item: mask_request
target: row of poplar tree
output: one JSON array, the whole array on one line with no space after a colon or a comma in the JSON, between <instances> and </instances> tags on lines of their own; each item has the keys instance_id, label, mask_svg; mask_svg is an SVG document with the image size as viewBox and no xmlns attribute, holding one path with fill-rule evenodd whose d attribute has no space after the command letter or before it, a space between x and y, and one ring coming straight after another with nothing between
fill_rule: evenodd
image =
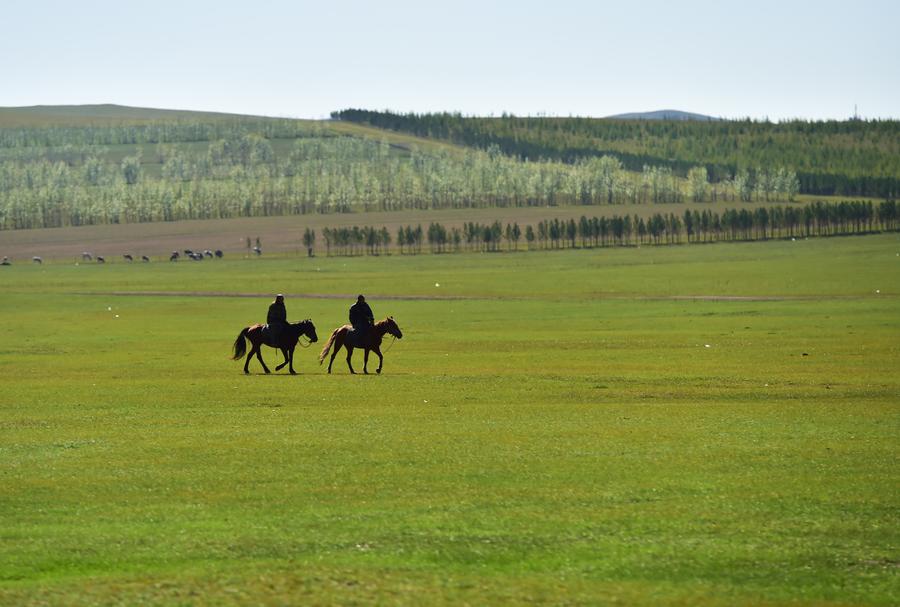
<instances>
[{"instance_id":1,"label":"row of poplar tree","mask_svg":"<svg viewBox=\"0 0 900 607\"><path fill-rule=\"evenodd\" d=\"M425 244L432 253L475 251L519 250L520 246L530 250L563 248L722 242L858 234L900 230L900 214L896 200L874 203L869 201L817 202L802 207L781 205L768 207L728 209L720 213L710 209L651 214L647 217L629 214L575 219L549 219L522 227L516 222L504 224L497 220L491 223L467 222L459 227L432 222L425 230L421 225L400 226L393 235L387 227L357 226L323 229L322 234L327 255L379 255L394 250L404 254L422 254ZM307 227L303 239L304 245L312 247L316 241L315 231Z\"/></svg>"}]
</instances>

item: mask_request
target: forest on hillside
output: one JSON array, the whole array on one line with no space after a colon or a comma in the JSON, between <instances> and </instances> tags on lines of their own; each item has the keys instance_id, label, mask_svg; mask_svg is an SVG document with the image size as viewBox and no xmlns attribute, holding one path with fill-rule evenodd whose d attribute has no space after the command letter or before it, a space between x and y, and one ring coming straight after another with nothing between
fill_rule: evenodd
<instances>
[{"instance_id":1,"label":"forest on hillside","mask_svg":"<svg viewBox=\"0 0 900 607\"><path fill-rule=\"evenodd\" d=\"M713 182L733 180L742 170L753 176L759 167L783 167L796 173L801 193L817 195L866 196L889 198L900 194L900 122L890 120L806 121L799 120L775 123L767 121L683 121L503 116L499 117L467 117L457 113L404 114L354 109L348 109L332 113L333 118L485 149L496 145L503 153L525 159L550 159L572 164L581 159L611 155L619 159L627 170L638 171L647 165L671 169L679 176L685 176L692 167L703 166Z\"/></svg>"},{"instance_id":2,"label":"forest on hillside","mask_svg":"<svg viewBox=\"0 0 900 607\"><path fill-rule=\"evenodd\" d=\"M55 150L88 149L97 146L200 142L237 139L248 133L254 133L266 139L324 136L326 130L321 122L286 119L264 118L234 118L213 120L185 120L179 119L143 124L139 123L107 125L20 127L0 127L0 158L29 158L51 153Z\"/></svg>"},{"instance_id":3,"label":"forest on hillside","mask_svg":"<svg viewBox=\"0 0 900 607\"><path fill-rule=\"evenodd\" d=\"M797 174L784 165L768 164L738 171L730 178L711 179L706 166L690 166L683 176L670 166L647 164L632 172L617 155L587 156L568 162L553 159L529 160L505 153L495 144L486 149L400 146L364 137L340 136L323 122L248 119L201 122L181 121L135 125L0 129L0 230L83 225L384 210L623 204L675 204L687 201L792 201L801 187Z\"/></svg>"}]
</instances>

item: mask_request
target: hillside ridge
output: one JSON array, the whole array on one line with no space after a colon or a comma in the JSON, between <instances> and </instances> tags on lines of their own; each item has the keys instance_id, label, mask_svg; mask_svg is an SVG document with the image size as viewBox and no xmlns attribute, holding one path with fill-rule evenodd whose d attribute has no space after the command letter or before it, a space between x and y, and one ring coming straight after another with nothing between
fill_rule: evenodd
<instances>
[{"instance_id":1,"label":"hillside ridge","mask_svg":"<svg viewBox=\"0 0 900 607\"><path fill-rule=\"evenodd\" d=\"M270 117L217 112L139 107L114 104L81 104L77 105L42 105L7 107L0 107L0 127L35 126L82 126L88 124L155 121L178 119L221 119L270 118Z\"/></svg>"},{"instance_id":2,"label":"hillside ridge","mask_svg":"<svg viewBox=\"0 0 900 607\"><path fill-rule=\"evenodd\" d=\"M707 115L679 110L669 109L664 109L655 111L641 112L635 112L625 113L607 116L606 119L627 120L659 120L692 121L719 121L723 119Z\"/></svg>"}]
</instances>

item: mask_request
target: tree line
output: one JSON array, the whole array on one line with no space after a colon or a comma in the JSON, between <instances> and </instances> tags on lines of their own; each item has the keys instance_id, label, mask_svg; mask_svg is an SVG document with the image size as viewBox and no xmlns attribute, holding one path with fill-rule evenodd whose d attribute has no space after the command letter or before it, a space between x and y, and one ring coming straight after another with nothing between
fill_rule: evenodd
<instances>
[{"instance_id":1,"label":"tree line","mask_svg":"<svg viewBox=\"0 0 900 607\"><path fill-rule=\"evenodd\" d=\"M96 146L198 142L237 139L248 133L256 133L267 139L327 136L327 128L320 122L289 119L265 118L224 118L216 120L175 120L155 121L143 124L31 127L14 127L0 128L0 149L6 149L0 158L16 154L10 150L43 150L55 155L76 153L80 149Z\"/></svg>"},{"instance_id":2,"label":"tree line","mask_svg":"<svg viewBox=\"0 0 900 607\"><path fill-rule=\"evenodd\" d=\"M485 149L494 145L505 153L525 159L552 159L571 164L579 159L612 155L619 159L627 170L638 171L647 165L669 168L682 177L694 166L705 167L712 182L734 179L740 171L762 166L783 166L797 173L801 192L818 195L896 197L900 189L900 122L889 120L805 121L798 120L775 123L749 120L713 121L618 120L587 118L521 117L505 114L500 117L467 117L457 113L404 114L353 109L331 113L334 118Z\"/></svg>"},{"instance_id":3,"label":"tree line","mask_svg":"<svg viewBox=\"0 0 900 607\"><path fill-rule=\"evenodd\" d=\"M868 201L818 202L803 206L781 206L727 209L720 213L711 209L687 209L682 212L654 213L646 217L631 214L563 219L555 218L521 226L516 222L503 224L499 221L488 223L466 222L460 227L431 222L425 230L421 224L398 227L394 237L387 227L359 226L322 229L327 255L381 255L393 250L403 254L421 254L426 244L431 253L515 251L520 249L541 250L622 246L690 244L836 236L900 230L900 210L895 200L876 203ZM314 230L307 228L303 243L315 242Z\"/></svg>"}]
</instances>

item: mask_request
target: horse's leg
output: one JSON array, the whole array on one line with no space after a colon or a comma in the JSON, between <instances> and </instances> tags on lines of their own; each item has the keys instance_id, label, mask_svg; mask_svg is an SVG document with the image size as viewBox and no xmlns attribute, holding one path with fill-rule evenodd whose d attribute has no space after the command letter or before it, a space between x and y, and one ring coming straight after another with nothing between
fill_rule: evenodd
<instances>
[{"instance_id":1,"label":"horse's leg","mask_svg":"<svg viewBox=\"0 0 900 607\"><path fill-rule=\"evenodd\" d=\"M379 364L377 370L376 368L376 373L379 374L381 373L383 364L383 356L380 350L380 346L377 346L372 350L378 355L379 359Z\"/></svg>"},{"instance_id":2,"label":"horse's leg","mask_svg":"<svg viewBox=\"0 0 900 607\"><path fill-rule=\"evenodd\" d=\"M370 350L369 348L365 348L364 351L364 374L368 374L367 367L367 366Z\"/></svg>"},{"instance_id":3,"label":"horse's leg","mask_svg":"<svg viewBox=\"0 0 900 607\"><path fill-rule=\"evenodd\" d=\"M254 339L250 339L248 335L248 338L251 346L249 351L247 354L244 367L244 373L249 375L249 362L258 351L260 347L260 343Z\"/></svg>"},{"instance_id":4,"label":"horse's leg","mask_svg":"<svg viewBox=\"0 0 900 607\"><path fill-rule=\"evenodd\" d=\"M276 366L275 370L277 371L281 369L285 366L290 362L288 356L288 350L284 348L280 348L283 355L284 361L284 362Z\"/></svg>"},{"instance_id":5,"label":"horse's leg","mask_svg":"<svg viewBox=\"0 0 900 607\"><path fill-rule=\"evenodd\" d=\"M270 369L267 367L261 355L261 346L256 349L256 356L263 368L266 374L267 374L271 373Z\"/></svg>"},{"instance_id":6,"label":"horse's leg","mask_svg":"<svg viewBox=\"0 0 900 607\"><path fill-rule=\"evenodd\" d=\"M331 374L332 370L332 365L335 358L339 351L343 345L343 338L339 332L335 339L333 352L332 352L328 368L328 373Z\"/></svg>"},{"instance_id":7,"label":"horse's leg","mask_svg":"<svg viewBox=\"0 0 900 607\"><path fill-rule=\"evenodd\" d=\"M289 370L292 375L297 374L293 367L293 362L294 348L291 348L285 352L288 362L289 366Z\"/></svg>"},{"instance_id":8,"label":"horse's leg","mask_svg":"<svg viewBox=\"0 0 900 607\"><path fill-rule=\"evenodd\" d=\"M351 374L356 374L352 366L351 358L353 353L353 347L349 343L345 345L347 352L347 356L346 360Z\"/></svg>"}]
</instances>

